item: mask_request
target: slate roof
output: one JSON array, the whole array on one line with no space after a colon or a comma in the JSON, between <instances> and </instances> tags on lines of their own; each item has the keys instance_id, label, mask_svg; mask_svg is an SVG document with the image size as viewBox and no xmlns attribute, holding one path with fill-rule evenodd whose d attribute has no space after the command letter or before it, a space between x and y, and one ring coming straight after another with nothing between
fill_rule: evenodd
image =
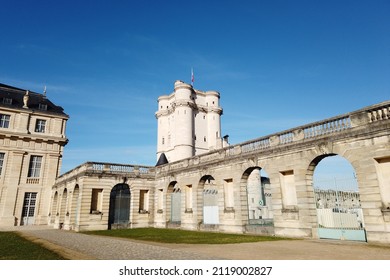
<instances>
[{"instance_id":1,"label":"slate roof","mask_svg":"<svg viewBox=\"0 0 390 280\"><path fill-rule=\"evenodd\" d=\"M24 103L23 102L23 98L26 92L26 90L14 87L0 83L0 107L20 109L25 110L42 111L43 113L59 115L66 117L70 117L63 111L65 110L61 107L56 105L50 101L47 97L42 94L33 92L34 91L29 91L28 109L23 108ZM13 99L10 105L9 103L9 99ZM41 106L46 104L46 109L44 109L45 106Z\"/></svg>"},{"instance_id":2,"label":"slate roof","mask_svg":"<svg viewBox=\"0 0 390 280\"><path fill-rule=\"evenodd\" d=\"M163 165L168 163L168 161L165 154L163 153L162 153L159 158L158 161L155 166L158 166Z\"/></svg>"}]
</instances>

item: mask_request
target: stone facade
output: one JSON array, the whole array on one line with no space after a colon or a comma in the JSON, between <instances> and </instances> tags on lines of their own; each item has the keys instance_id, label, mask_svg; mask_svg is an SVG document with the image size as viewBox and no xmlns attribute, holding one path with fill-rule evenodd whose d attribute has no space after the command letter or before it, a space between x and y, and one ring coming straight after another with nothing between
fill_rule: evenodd
<instances>
[{"instance_id":1,"label":"stone facade","mask_svg":"<svg viewBox=\"0 0 390 280\"><path fill-rule=\"evenodd\" d=\"M0 84L0 225L8 226L13 225L48 224L48 219L51 194L51 189L59 173L63 149L67 142L65 134L65 128L68 117L59 106L54 105L44 94L40 94Z\"/></svg>"},{"instance_id":2,"label":"stone facade","mask_svg":"<svg viewBox=\"0 0 390 280\"><path fill-rule=\"evenodd\" d=\"M367 107L357 111L231 146L209 146L198 153L193 141L194 132L193 128L184 127L179 119L184 116L188 125L193 121L183 112L188 109L192 117L195 106L190 99L194 93L192 87L177 81L174 94L159 98L159 110L156 114L159 125L162 117L175 116L174 127L159 126L158 139L158 155L164 153L168 154L169 162L155 167L118 165L107 163L87 163L59 177L53 187L52 204L58 217L50 221L57 227L79 230L102 229L124 227L168 227L185 229L243 233L272 234L291 237L318 238L318 218L313 184L314 169L321 160L329 156L340 155L349 161L355 170L360 193L361 206L364 219L365 232L368 241L390 243L390 187L389 183L390 165L390 101ZM182 149L173 144L169 150L161 138L168 139L169 132L176 137L178 128L190 135L183 136ZM187 104L177 104L176 94L184 89ZM119 201L129 206L125 216L119 206ZM267 177L260 181L262 171L266 171ZM258 183L258 187L253 187L253 175ZM172 143L179 144L178 139L171 138ZM261 199L265 207L258 207Z\"/></svg>"},{"instance_id":3,"label":"stone facade","mask_svg":"<svg viewBox=\"0 0 390 280\"><path fill-rule=\"evenodd\" d=\"M319 162L326 157L337 155L344 157L354 168L360 195L361 217L367 241L390 243L390 100L349 113L230 146L224 145L220 133L220 117L222 110L219 106L219 93L198 91L178 80L173 94L159 98L157 156L166 155L167 162L154 167L108 163L88 162L56 178L59 170L63 148L67 142L65 135L66 114L42 95L6 86L0 87L0 92L3 103L0 107L1 135L0 164L0 225L50 224L57 228L80 231L87 230L145 227L175 228L210 231L263 234L292 237L319 238L319 226L321 218L318 213L313 182L314 171ZM26 215L34 207L33 216Z\"/></svg>"}]
</instances>

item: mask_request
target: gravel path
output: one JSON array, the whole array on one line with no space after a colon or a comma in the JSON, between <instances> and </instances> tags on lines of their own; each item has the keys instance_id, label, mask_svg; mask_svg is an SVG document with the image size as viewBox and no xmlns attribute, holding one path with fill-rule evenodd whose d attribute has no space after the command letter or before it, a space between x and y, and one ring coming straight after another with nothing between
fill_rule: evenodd
<instances>
[{"instance_id":1,"label":"gravel path","mask_svg":"<svg viewBox=\"0 0 390 280\"><path fill-rule=\"evenodd\" d=\"M22 227L0 228L0 231L18 231L27 238L43 245L48 248L61 254L69 259L80 260L86 259L115 260L220 260L228 259L233 260L390 260L390 244L382 245L375 245L359 242L352 242L332 240L289 240L249 243L216 245L190 244L167 244L138 241L132 241L120 238L115 238L82 234L70 231L58 230L42 226Z\"/></svg>"},{"instance_id":2,"label":"gravel path","mask_svg":"<svg viewBox=\"0 0 390 280\"><path fill-rule=\"evenodd\" d=\"M188 252L177 249L168 248L142 243L132 241L120 238L114 238L77 233L72 231L59 230L47 228L29 228L25 227L25 229L21 228L17 230L23 236L61 254L70 259L89 259L112 260L199 260L216 259L216 258L198 253ZM15 230L15 228L9 228L8 230ZM7 230L3 228L3 231Z\"/></svg>"}]
</instances>

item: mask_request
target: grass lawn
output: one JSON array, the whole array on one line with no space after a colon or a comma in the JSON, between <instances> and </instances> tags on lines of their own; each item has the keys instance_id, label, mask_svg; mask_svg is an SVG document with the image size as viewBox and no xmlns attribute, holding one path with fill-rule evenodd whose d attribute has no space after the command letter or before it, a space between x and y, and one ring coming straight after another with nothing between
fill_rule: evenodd
<instances>
[{"instance_id":1,"label":"grass lawn","mask_svg":"<svg viewBox=\"0 0 390 280\"><path fill-rule=\"evenodd\" d=\"M0 232L0 260L64 260L61 256L41 246L25 239L14 232Z\"/></svg>"},{"instance_id":2,"label":"grass lawn","mask_svg":"<svg viewBox=\"0 0 390 280\"><path fill-rule=\"evenodd\" d=\"M261 236L237 234L231 234L208 232L191 231L172 229L146 228L138 228L134 229L122 229L114 230L94 231L82 232L86 234L90 234L125 238L148 241L167 243L205 244L223 244L238 243L253 242L266 241L285 240L286 238L273 237L269 236Z\"/></svg>"}]
</instances>

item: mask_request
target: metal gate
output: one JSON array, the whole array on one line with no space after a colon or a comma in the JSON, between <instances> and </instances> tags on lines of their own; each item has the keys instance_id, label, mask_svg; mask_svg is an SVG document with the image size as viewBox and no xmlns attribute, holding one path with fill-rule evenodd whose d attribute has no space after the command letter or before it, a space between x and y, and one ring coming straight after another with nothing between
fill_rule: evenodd
<instances>
[{"instance_id":1,"label":"metal gate","mask_svg":"<svg viewBox=\"0 0 390 280\"><path fill-rule=\"evenodd\" d=\"M34 224L35 220L34 213L35 215L35 210L37 194L36 192L26 192L24 198L23 206L22 215L21 225L30 225Z\"/></svg>"},{"instance_id":2,"label":"metal gate","mask_svg":"<svg viewBox=\"0 0 390 280\"><path fill-rule=\"evenodd\" d=\"M109 218L109 222L108 229L115 228L127 228L129 224L130 212L130 200L131 196L129 186L126 184L119 184L114 187L111 191L110 195Z\"/></svg>"},{"instance_id":3,"label":"metal gate","mask_svg":"<svg viewBox=\"0 0 390 280\"><path fill-rule=\"evenodd\" d=\"M364 227L364 223L363 214L360 203L360 196L358 191L349 191L344 188L340 188L335 180L333 189L326 189L323 187L314 189L314 194L316 206L318 225L318 234L320 238L329 239L347 240L362 241L366 242L366 235Z\"/></svg>"},{"instance_id":4,"label":"metal gate","mask_svg":"<svg viewBox=\"0 0 390 280\"><path fill-rule=\"evenodd\" d=\"M218 191L214 189L205 189L203 192L203 223L206 224L210 224L215 225L219 224L219 219L218 198Z\"/></svg>"},{"instance_id":5,"label":"metal gate","mask_svg":"<svg viewBox=\"0 0 390 280\"><path fill-rule=\"evenodd\" d=\"M173 189L173 191L171 194L171 222L175 222L177 223L181 222L181 190L179 189Z\"/></svg>"}]
</instances>

